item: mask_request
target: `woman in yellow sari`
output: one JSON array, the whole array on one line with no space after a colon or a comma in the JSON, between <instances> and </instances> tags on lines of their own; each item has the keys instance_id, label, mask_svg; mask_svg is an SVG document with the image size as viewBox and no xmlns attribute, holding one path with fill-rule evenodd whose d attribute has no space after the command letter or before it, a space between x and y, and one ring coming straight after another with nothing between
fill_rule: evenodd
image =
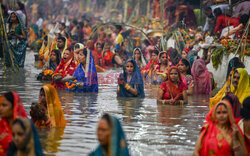
<instances>
[{"instance_id":1,"label":"woman in yellow sari","mask_svg":"<svg viewBox=\"0 0 250 156\"><path fill-rule=\"evenodd\" d=\"M217 95L212 98L210 98L209 108L211 110L213 106L217 103L225 96L227 92L231 92L237 96L238 97L241 104L248 96L250 96L249 78L248 73L245 69L241 68L237 68L232 74L229 78L224 86L217 94Z\"/></svg>"},{"instance_id":2,"label":"woman in yellow sari","mask_svg":"<svg viewBox=\"0 0 250 156\"><path fill-rule=\"evenodd\" d=\"M35 110L31 108L31 112L30 112L32 119L34 123L37 128L48 128L61 127L65 127L66 124L63 111L61 105L61 103L56 90L51 84L46 84L41 88L39 98L39 104L41 107Z\"/></svg>"},{"instance_id":3,"label":"woman in yellow sari","mask_svg":"<svg viewBox=\"0 0 250 156\"><path fill-rule=\"evenodd\" d=\"M53 39L49 36L46 35L44 38L42 46L39 51L39 56L41 60L41 62L40 62L38 67L41 68L42 68L47 61L48 61L50 54L50 50L52 42Z\"/></svg>"}]
</instances>

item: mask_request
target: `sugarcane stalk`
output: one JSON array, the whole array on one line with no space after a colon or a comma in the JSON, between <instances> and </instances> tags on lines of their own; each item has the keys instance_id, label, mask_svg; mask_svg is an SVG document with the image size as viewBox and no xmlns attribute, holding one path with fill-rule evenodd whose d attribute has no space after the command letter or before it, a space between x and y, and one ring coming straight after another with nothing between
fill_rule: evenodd
<instances>
[{"instance_id":1,"label":"sugarcane stalk","mask_svg":"<svg viewBox=\"0 0 250 156\"><path fill-rule=\"evenodd\" d=\"M248 34L249 28L250 20L249 18L247 25L247 27L246 27L242 37L240 40L240 42L237 49L235 53L235 57L236 56L238 52L240 47L241 47L242 41L245 35ZM240 56L240 61L241 59L241 57L242 53ZM247 39L246 38L246 40L247 40ZM241 52L242 52L242 51L241 50Z\"/></svg>"}]
</instances>

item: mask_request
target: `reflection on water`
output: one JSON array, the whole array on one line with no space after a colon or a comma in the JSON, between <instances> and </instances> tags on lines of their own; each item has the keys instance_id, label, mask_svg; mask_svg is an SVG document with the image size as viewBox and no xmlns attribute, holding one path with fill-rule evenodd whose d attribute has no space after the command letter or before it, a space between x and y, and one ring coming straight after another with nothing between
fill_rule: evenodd
<instances>
[{"instance_id":1,"label":"reflection on water","mask_svg":"<svg viewBox=\"0 0 250 156\"><path fill-rule=\"evenodd\" d=\"M96 128L98 120L104 112L108 112L117 116L121 121L128 140L130 151L132 155L191 155L202 124L205 120L205 116L208 111L208 97L204 96L194 97L189 97L189 104L182 106L161 105L156 103L156 99L158 86L145 86L146 98L142 99L132 98L116 98L116 91L117 85L114 83L108 84L99 84L99 94L81 93L72 93L65 91L58 92L62 105L64 111L67 124L65 129L48 129L39 130L39 134L41 139L42 145L46 155L86 155L94 149L98 143L96 136ZM4 74L3 69L2 60L0 66L0 93L10 90L16 91L21 97L28 114L29 114L29 108L32 102L37 102L39 90L43 84L35 79L35 75L41 72L33 67L34 59L33 53L27 53L25 68L18 73L13 73L10 69ZM103 77L113 72L115 75L119 75L119 70L113 70L102 74Z\"/></svg>"}]
</instances>

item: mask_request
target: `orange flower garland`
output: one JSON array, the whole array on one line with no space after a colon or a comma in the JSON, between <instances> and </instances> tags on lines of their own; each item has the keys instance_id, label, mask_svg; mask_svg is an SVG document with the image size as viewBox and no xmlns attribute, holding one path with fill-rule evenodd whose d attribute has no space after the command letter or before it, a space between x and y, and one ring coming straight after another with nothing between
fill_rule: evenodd
<instances>
[{"instance_id":1,"label":"orange flower garland","mask_svg":"<svg viewBox=\"0 0 250 156\"><path fill-rule=\"evenodd\" d=\"M76 84L77 80L72 81L75 82L70 85L69 86L69 82L66 82L65 84L68 89L71 89L76 86Z\"/></svg>"},{"instance_id":2,"label":"orange flower garland","mask_svg":"<svg viewBox=\"0 0 250 156\"><path fill-rule=\"evenodd\" d=\"M45 70L44 73L45 76L49 75L53 75L55 73L51 70Z\"/></svg>"}]
</instances>

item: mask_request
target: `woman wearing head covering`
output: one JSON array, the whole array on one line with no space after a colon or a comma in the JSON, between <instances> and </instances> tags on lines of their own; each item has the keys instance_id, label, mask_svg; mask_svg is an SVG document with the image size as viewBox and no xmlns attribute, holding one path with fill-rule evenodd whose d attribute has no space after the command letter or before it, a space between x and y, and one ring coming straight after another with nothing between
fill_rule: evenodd
<instances>
[{"instance_id":1,"label":"woman wearing head covering","mask_svg":"<svg viewBox=\"0 0 250 156\"><path fill-rule=\"evenodd\" d=\"M159 62L158 61L158 56L159 52L157 50L153 50L152 52L151 50L151 58L147 65L142 69L141 68L141 73L144 79L145 77L148 81L149 79L151 83L152 79L152 78L157 66L158 66Z\"/></svg>"},{"instance_id":2,"label":"woman wearing head covering","mask_svg":"<svg viewBox=\"0 0 250 156\"><path fill-rule=\"evenodd\" d=\"M129 59L124 63L123 68L123 73L121 73L118 79L118 85L117 96L122 97L139 97L143 98L145 97L144 92L144 86L142 77L139 69L134 59Z\"/></svg>"},{"instance_id":3,"label":"woman wearing head covering","mask_svg":"<svg viewBox=\"0 0 250 156\"><path fill-rule=\"evenodd\" d=\"M15 62L16 62L19 67L24 67L25 57L26 53L27 41L27 31L25 26L19 15L16 12L12 11L7 21L7 24L9 25L6 26L9 43L10 50L13 52L15 61L11 59L13 59L11 55L10 57L10 53L6 53L6 62L7 66L11 66L11 62ZM11 60L13 61L10 62L10 59Z\"/></svg>"},{"instance_id":4,"label":"woman wearing head covering","mask_svg":"<svg viewBox=\"0 0 250 156\"><path fill-rule=\"evenodd\" d=\"M96 68L95 64L94 59L90 50L88 50L85 48L79 52L79 56L78 56L80 64L79 65L76 69L73 75L73 79L77 80L76 81L72 81L66 82L66 87L67 85L68 89L74 92L98 92L98 81ZM68 85L71 84L70 86Z\"/></svg>"},{"instance_id":5,"label":"woman wearing head covering","mask_svg":"<svg viewBox=\"0 0 250 156\"><path fill-rule=\"evenodd\" d=\"M20 117L28 118L27 117L26 112L24 108L21 100L18 94L14 92L6 92L8 93L4 93L0 98L0 156L5 156L7 152L9 145L12 140L12 135L11 126L14 120L15 120Z\"/></svg>"},{"instance_id":6,"label":"woman wearing head covering","mask_svg":"<svg viewBox=\"0 0 250 156\"><path fill-rule=\"evenodd\" d=\"M233 70L231 77L229 75L229 78L223 88L212 98L210 98L209 108L211 109L214 105L224 97L226 93L231 92L237 96L239 100L240 103L242 104L245 98L246 98L250 95L249 78L248 73L245 69L241 68L237 68L239 69Z\"/></svg>"},{"instance_id":7,"label":"woman wearing head covering","mask_svg":"<svg viewBox=\"0 0 250 156\"><path fill-rule=\"evenodd\" d=\"M250 149L250 96L246 98L243 102L243 106L240 111L240 115L242 118L243 119L239 120L238 125L239 126L241 130L244 135L245 140L247 147L248 151L248 155L249 155Z\"/></svg>"},{"instance_id":8,"label":"woman wearing head covering","mask_svg":"<svg viewBox=\"0 0 250 156\"><path fill-rule=\"evenodd\" d=\"M136 62L140 70L145 67L147 63L145 58L140 48L135 48L133 52L133 58Z\"/></svg>"},{"instance_id":9,"label":"woman wearing head covering","mask_svg":"<svg viewBox=\"0 0 250 156\"><path fill-rule=\"evenodd\" d=\"M56 69L54 74L52 78L52 85L56 86L54 87L60 89L65 89L65 83L64 78L68 76L72 76L76 68L76 65L74 59L74 54L73 52L69 47L65 52L62 59L60 63Z\"/></svg>"},{"instance_id":10,"label":"woman wearing head covering","mask_svg":"<svg viewBox=\"0 0 250 156\"><path fill-rule=\"evenodd\" d=\"M227 70L226 80L227 80L232 70L236 68L244 68L245 67L243 63L242 63L238 57L233 57L235 58L232 58L229 62Z\"/></svg>"},{"instance_id":11,"label":"woman wearing head covering","mask_svg":"<svg viewBox=\"0 0 250 156\"><path fill-rule=\"evenodd\" d=\"M125 135L120 122L117 118L108 114L104 114L100 120L98 124L97 135L100 145L91 153L88 155L93 156L127 156L131 155L129 153L128 146L126 140Z\"/></svg>"},{"instance_id":12,"label":"woman wearing head covering","mask_svg":"<svg viewBox=\"0 0 250 156\"><path fill-rule=\"evenodd\" d=\"M199 59L194 62L191 70L194 80L194 85L195 89L194 90L196 95L199 94L204 94L211 95L211 89L212 91L211 83L210 74L208 70L204 61L205 60Z\"/></svg>"},{"instance_id":13,"label":"woman wearing head covering","mask_svg":"<svg viewBox=\"0 0 250 156\"><path fill-rule=\"evenodd\" d=\"M238 155L240 156L247 155L247 151L243 136L239 128L236 124L234 118L231 107L229 103L225 101L220 101L220 102L216 104L206 117L207 122L203 125L201 130L200 135L196 143L196 145L194 153L195 156L202 155L210 155L208 154L217 155Z\"/></svg>"},{"instance_id":14,"label":"woman wearing head covering","mask_svg":"<svg viewBox=\"0 0 250 156\"><path fill-rule=\"evenodd\" d=\"M154 72L155 76L154 74L154 84L160 84L168 78L168 70L170 69L171 65L171 63L168 57L167 52L162 51L164 52L159 53L158 57L159 62L156 66L156 68Z\"/></svg>"},{"instance_id":15,"label":"woman wearing head covering","mask_svg":"<svg viewBox=\"0 0 250 156\"><path fill-rule=\"evenodd\" d=\"M40 107L37 108L39 109L33 110L31 107L31 111L30 114L33 121L37 129L38 128L50 128L61 127L65 127L66 124L63 111L61 107L61 103L56 90L53 86L49 84L45 84L41 89L39 95L39 103Z\"/></svg>"},{"instance_id":16,"label":"woman wearing head covering","mask_svg":"<svg viewBox=\"0 0 250 156\"><path fill-rule=\"evenodd\" d=\"M42 68L47 61L49 60L50 56L50 51L52 40L52 38L46 35L44 38L42 46L39 51L39 56L41 60L40 65L39 63L39 68Z\"/></svg>"},{"instance_id":17,"label":"woman wearing head covering","mask_svg":"<svg viewBox=\"0 0 250 156\"><path fill-rule=\"evenodd\" d=\"M157 103L168 104L183 104L187 103L187 96L186 89L187 89L184 83L183 82L180 71L177 69L179 68L174 66L169 69L168 78L169 79L161 84L158 93Z\"/></svg>"},{"instance_id":18,"label":"woman wearing head covering","mask_svg":"<svg viewBox=\"0 0 250 156\"><path fill-rule=\"evenodd\" d=\"M42 147L39 138L38 134L34 125L32 121L28 119L24 118L19 118L13 122L12 127L13 140L10 145L9 147L7 156L25 155L28 156L43 156Z\"/></svg>"},{"instance_id":19,"label":"woman wearing head covering","mask_svg":"<svg viewBox=\"0 0 250 156\"><path fill-rule=\"evenodd\" d=\"M80 50L82 50L84 47L84 45L80 43L76 43L74 46L74 59L76 63L77 67L79 64L79 59L78 58Z\"/></svg>"}]
</instances>

